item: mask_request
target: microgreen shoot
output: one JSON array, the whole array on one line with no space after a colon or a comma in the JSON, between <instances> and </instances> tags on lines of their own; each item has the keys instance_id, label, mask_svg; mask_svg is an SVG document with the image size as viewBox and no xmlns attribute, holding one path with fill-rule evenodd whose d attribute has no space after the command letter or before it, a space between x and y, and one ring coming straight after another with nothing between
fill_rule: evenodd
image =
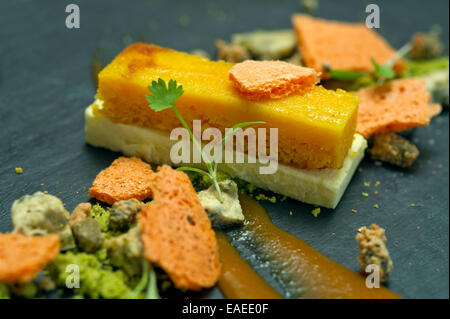
<instances>
[{"instance_id":1,"label":"microgreen shoot","mask_svg":"<svg viewBox=\"0 0 450 319\"><path fill-rule=\"evenodd\" d=\"M149 107L153 110L157 112L172 108L172 109L180 121L183 126L188 132L193 143L198 152L200 152L202 159L206 166L208 171L205 171L197 168L189 167L180 167L176 170L187 171L191 171L208 176L212 181L220 200L222 200L221 191L217 180L218 162L222 157L222 153L228 138L234 135L239 129L256 124L265 124L265 122L260 121L239 123L235 125L230 129L226 131L225 135L222 140L220 152L212 161L203 157L201 144L194 135L189 127L175 106L176 101L181 97L184 92L182 85L178 85L176 81L172 79L170 79L167 86L163 79L159 78L158 81L152 81L152 85L148 87L148 88L152 94L146 95L147 100L150 104Z\"/></svg>"},{"instance_id":2,"label":"microgreen shoot","mask_svg":"<svg viewBox=\"0 0 450 319\"><path fill-rule=\"evenodd\" d=\"M369 73L365 72L361 72L342 70L337 69L333 69L329 71L330 78L341 80L351 81L355 80Z\"/></svg>"},{"instance_id":3,"label":"microgreen shoot","mask_svg":"<svg viewBox=\"0 0 450 319\"><path fill-rule=\"evenodd\" d=\"M137 299L147 286L146 299L160 299L157 286L156 275L152 266L146 260L142 260L142 276L140 281L129 295L128 298L131 299Z\"/></svg>"},{"instance_id":4,"label":"microgreen shoot","mask_svg":"<svg viewBox=\"0 0 450 319\"><path fill-rule=\"evenodd\" d=\"M378 64L372 57L371 61L374 67L374 76L377 78L379 83L383 83L385 80L389 80L394 78L395 76L395 72L392 67L387 64L382 65Z\"/></svg>"}]
</instances>

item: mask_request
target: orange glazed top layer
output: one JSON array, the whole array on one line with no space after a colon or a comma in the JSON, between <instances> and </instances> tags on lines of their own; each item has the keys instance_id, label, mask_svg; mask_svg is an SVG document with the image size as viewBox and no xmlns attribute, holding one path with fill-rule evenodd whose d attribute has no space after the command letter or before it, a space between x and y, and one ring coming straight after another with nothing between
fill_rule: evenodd
<instances>
[{"instance_id":1,"label":"orange glazed top layer","mask_svg":"<svg viewBox=\"0 0 450 319\"><path fill-rule=\"evenodd\" d=\"M166 81L173 79L183 85L184 93L177 102L176 107L188 124L192 126L192 120L202 120L202 128L215 127L223 131L240 122L255 121L266 121L265 128L278 128L279 151L279 162L303 168L337 168L341 166L351 144L355 132L359 99L356 95L342 90L327 90L318 85L303 95L294 95L274 100L253 101L246 98L234 87L229 77L229 71L233 64L222 62L213 62L207 59L150 44L136 43L125 49L99 75L99 86L97 98L104 101L103 107L95 109L96 114L106 117L114 122L129 124L170 132L174 128L182 126L171 108L157 113L148 107L148 103L145 96L149 93L148 86L160 77Z\"/></svg>"}]
</instances>

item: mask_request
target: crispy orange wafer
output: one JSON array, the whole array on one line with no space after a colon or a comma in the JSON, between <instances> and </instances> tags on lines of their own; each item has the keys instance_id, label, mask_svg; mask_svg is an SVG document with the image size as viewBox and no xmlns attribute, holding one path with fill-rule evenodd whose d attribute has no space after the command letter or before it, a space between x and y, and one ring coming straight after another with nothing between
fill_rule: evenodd
<instances>
[{"instance_id":1,"label":"crispy orange wafer","mask_svg":"<svg viewBox=\"0 0 450 319\"><path fill-rule=\"evenodd\" d=\"M154 199L142 209L139 221L142 231L142 238L144 245L146 258L151 262L155 263L167 273L177 288L183 288L194 290L213 286L220 276L220 267L217 242L208 217L201 205L196 193L186 173L174 170L168 166L161 166L155 177L153 187Z\"/></svg>"},{"instance_id":2,"label":"crispy orange wafer","mask_svg":"<svg viewBox=\"0 0 450 319\"><path fill-rule=\"evenodd\" d=\"M139 200L143 200L152 196L151 183L154 177L154 175L150 165L135 157L131 158L121 157L112 162L111 166L101 171L96 177L91 188L89 190L89 196L110 204L112 204L120 200L125 200L135 198Z\"/></svg>"},{"instance_id":3,"label":"crispy orange wafer","mask_svg":"<svg viewBox=\"0 0 450 319\"><path fill-rule=\"evenodd\" d=\"M0 234L0 282L8 283L21 282L28 282L42 270L44 266L51 262L58 255L60 247L59 237L57 235L39 236L28 236L17 234Z\"/></svg>"},{"instance_id":4,"label":"crispy orange wafer","mask_svg":"<svg viewBox=\"0 0 450 319\"><path fill-rule=\"evenodd\" d=\"M359 107L357 128L356 131L367 138L376 133L401 131L418 126L424 126L429 124L430 117L439 113L436 105L430 105L430 94L427 92L425 84L422 80L412 78L390 81L383 85L374 87L363 88L357 92L361 100Z\"/></svg>"},{"instance_id":5,"label":"crispy orange wafer","mask_svg":"<svg viewBox=\"0 0 450 319\"><path fill-rule=\"evenodd\" d=\"M237 89L244 95L252 99L258 99L269 98L273 99L280 98L297 93L302 93L314 86L318 82L319 78L318 74L314 69L302 67L281 61L255 61L249 60L232 66L229 72L229 77Z\"/></svg>"},{"instance_id":6,"label":"crispy orange wafer","mask_svg":"<svg viewBox=\"0 0 450 319\"><path fill-rule=\"evenodd\" d=\"M393 57L395 52L385 40L372 29L367 28L363 23L351 23L334 21L330 21L314 18L310 16L297 14L292 16L292 22L297 35L302 58L306 65L319 71L324 72L323 64L327 63L331 69L336 69L358 71L372 71L374 67L372 66L371 58L375 59L379 64L383 64ZM400 73L404 70L405 64L402 60L398 60L393 68ZM324 74L325 79L328 74Z\"/></svg>"},{"instance_id":7,"label":"crispy orange wafer","mask_svg":"<svg viewBox=\"0 0 450 319\"><path fill-rule=\"evenodd\" d=\"M436 116L441 113L442 109L442 108L441 104L430 104L428 107L428 117L431 118L432 118Z\"/></svg>"}]
</instances>

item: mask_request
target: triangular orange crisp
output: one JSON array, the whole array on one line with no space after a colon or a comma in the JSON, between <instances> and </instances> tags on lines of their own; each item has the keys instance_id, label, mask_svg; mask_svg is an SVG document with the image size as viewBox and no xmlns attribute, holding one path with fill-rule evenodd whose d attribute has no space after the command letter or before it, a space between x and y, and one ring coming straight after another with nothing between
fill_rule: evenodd
<instances>
[{"instance_id":1,"label":"triangular orange crisp","mask_svg":"<svg viewBox=\"0 0 450 319\"><path fill-rule=\"evenodd\" d=\"M101 201L112 204L120 200L125 200L135 198L139 200L143 200L152 196L151 183L154 177L154 175L150 165L135 157L132 158L120 157L111 163L111 166L101 171L96 177L91 188L89 190L89 196L94 197Z\"/></svg>"},{"instance_id":2,"label":"triangular orange crisp","mask_svg":"<svg viewBox=\"0 0 450 319\"><path fill-rule=\"evenodd\" d=\"M356 131L367 138L376 133L380 133L394 131L402 131L413 127L428 125L430 118L440 112L440 108L432 103L430 106L430 95L426 89L425 83L419 79L411 78L391 81L379 86L364 88L358 91L357 93L361 100L358 113L358 121Z\"/></svg>"},{"instance_id":3,"label":"triangular orange crisp","mask_svg":"<svg viewBox=\"0 0 450 319\"><path fill-rule=\"evenodd\" d=\"M139 219L146 258L151 262L155 263L167 273L177 288L196 290L213 286L219 278L220 272L220 266L218 249L214 231L212 230L210 221L200 202L188 176L182 172L165 165L160 167L153 184L154 199L142 209Z\"/></svg>"},{"instance_id":4,"label":"triangular orange crisp","mask_svg":"<svg viewBox=\"0 0 450 319\"><path fill-rule=\"evenodd\" d=\"M17 234L0 234L0 282L8 283L27 282L31 280L42 270L44 266L51 262L59 254L60 246L59 238L57 235L39 236L28 236Z\"/></svg>"},{"instance_id":5,"label":"triangular orange crisp","mask_svg":"<svg viewBox=\"0 0 450 319\"><path fill-rule=\"evenodd\" d=\"M318 81L318 74L314 69L302 67L281 61L255 61L249 60L237 64L232 67L229 72L229 77L237 89L245 96L252 99L263 99L267 98L274 99L280 98L294 94L301 94L314 86Z\"/></svg>"},{"instance_id":6,"label":"triangular orange crisp","mask_svg":"<svg viewBox=\"0 0 450 319\"><path fill-rule=\"evenodd\" d=\"M372 29L369 29L364 23L353 23L333 21L315 18L308 15L295 14L292 18L292 22L297 35L302 58L306 65L319 71L324 72L323 64L327 63L331 69L336 69L358 71L370 71L374 69L370 58L375 59L379 64L383 64L393 57L395 52L385 40ZM394 67L397 71L401 72L405 65L403 61L399 60ZM322 77L328 77L325 72Z\"/></svg>"}]
</instances>

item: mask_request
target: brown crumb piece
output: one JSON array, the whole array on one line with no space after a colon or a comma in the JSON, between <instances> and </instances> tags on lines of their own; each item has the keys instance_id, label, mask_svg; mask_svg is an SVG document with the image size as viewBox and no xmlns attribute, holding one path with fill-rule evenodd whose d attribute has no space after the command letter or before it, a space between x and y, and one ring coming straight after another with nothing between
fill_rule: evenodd
<instances>
[{"instance_id":1,"label":"brown crumb piece","mask_svg":"<svg viewBox=\"0 0 450 319\"><path fill-rule=\"evenodd\" d=\"M357 210L356 209L352 209L352 213L357 213Z\"/></svg>"},{"instance_id":2,"label":"brown crumb piece","mask_svg":"<svg viewBox=\"0 0 450 319\"><path fill-rule=\"evenodd\" d=\"M231 62L236 63L244 61L250 59L250 55L247 49L241 45L235 44L229 44L222 40L217 40L215 43L217 50L218 60L223 60L227 62Z\"/></svg>"},{"instance_id":3,"label":"brown crumb piece","mask_svg":"<svg viewBox=\"0 0 450 319\"><path fill-rule=\"evenodd\" d=\"M77 225L83 220L91 216L91 204L86 202L87 203L81 203L76 206L71 215L68 224L69 224L71 228L73 228Z\"/></svg>"},{"instance_id":4,"label":"brown crumb piece","mask_svg":"<svg viewBox=\"0 0 450 319\"><path fill-rule=\"evenodd\" d=\"M392 270L393 264L386 246L386 241L385 230L374 223L368 228L364 226L359 229L355 239L359 242L359 255L357 259L359 264L361 265L361 273L366 274L365 270L368 265L378 265L380 272L380 281L385 282L387 281Z\"/></svg>"},{"instance_id":5,"label":"brown crumb piece","mask_svg":"<svg viewBox=\"0 0 450 319\"><path fill-rule=\"evenodd\" d=\"M189 52L189 53L193 55L205 58L210 59L210 55L205 51L200 49L196 49Z\"/></svg>"},{"instance_id":6,"label":"brown crumb piece","mask_svg":"<svg viewBox=\"0 0 450 319\"><path fill-rule=\"evenodd\" d=\"M440 27L435 26L428 33L424 33L420 32L415 34L414 35L411 41L412 47L410 53L411 57L416 60L423 60L432 59L440 56L444 48L444 46L440 38L441 31Z\"/></svg>"},{"instance_id":7,"label":"brown crumb piece","mask_svg":"<svg viewBox=\"0 0 450 319\"><path fill-rule=\"evenodd\" d=\"M382 134L376 134L373 139L373 144L369 151L371 155L372 159L390 163L390 164L395 165L401 167L408 167L412 166L412 165L419 155L419 151L417 147L411 142L407 140L399 135L394 133L384 133Z\"/></svg>"}]
</instances>

